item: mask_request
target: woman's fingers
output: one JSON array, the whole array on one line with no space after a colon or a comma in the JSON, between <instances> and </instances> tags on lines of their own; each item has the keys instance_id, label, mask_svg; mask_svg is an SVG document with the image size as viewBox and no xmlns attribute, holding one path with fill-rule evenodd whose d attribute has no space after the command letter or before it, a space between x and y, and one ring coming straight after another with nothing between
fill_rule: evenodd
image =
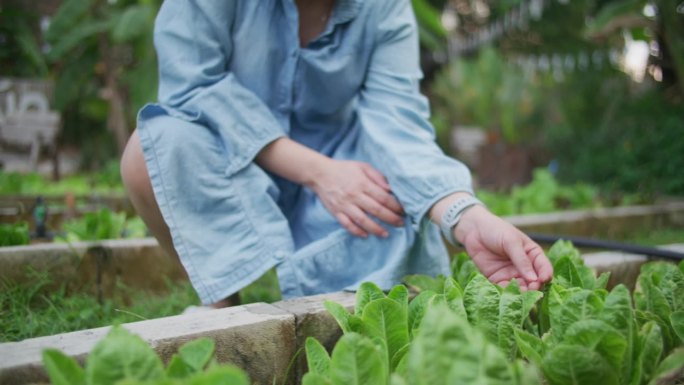
<instances>
[{"instance_id":1,"label":"woman's fingers","mask_svg":"<svg viewBox=\"0 0 684 385\"><path fill-rule=\"evenodd\" d=\"M522 277L529 282L537 281L538 277L530 259L524 249L522 239L513 237L506 237L504 240L503 247L505 252L508 256L513 264L518 270Z\"/></svg>"},{"instance_id":2,"label":"woman's fingers","mask_svg":"<svg viewBox=\"0 0 684 385\"><path fill-rule=\"evenodd\" d=\"M338 161L333 163L329 174L316 186L315 191L327 209L334 214L339 223L352 234L361 237L366 237L370 234L382 237L389 237L389 232L372 218L396 226L403 226L404 211L397 199L392 195L389 184L383 175L368 164L354 161Z\"/></svg>"},{"instance_id":3,"label":"woman's fingers","mask_svg":"<svg viewBox=\"0 0 684 385\"><path fill-rule=\"evenodd\" d=\"M356 225L362 229L374 235L384 237L388 237L389 233L384 228L374 221L360 208L351 204L347 209L346 214L354 223Z\"/></svg>"},{"instance_id":4,"label":"woman's fingers","mask_svg":"<svg viewBox=\"0 0 684 385\"><path fill-rule=\"evenodd\" d=\"M516 267L510 264L498 268L498 269L486 277L493 283L505 286L500 283L505 282L509 282L513 279L517 279L519 283L521 280L520 274Z\"/></svg>"},{"instance_id":5,"label":"woman's fingers","mask_svg":"<svg viewBox=\"0 0 684 385\"><path fill-rule=\"evenodd\" d=\"M354 223L346 214L342 213L337 213L336 217L339 223L348 231L352 234L359 237L366 238L368 237L368 233Z\"/></svg>"},{"instance_id":6,"label":"woman's fingers","mask_svg":"<svg viewBox=\"0 0 684 385\"><path fill-rule=\"evenodd\" d=\"M539 282L549 282L553 277L553 268L550 262L544 253L543 249L535 242L528 237L526 237L525 244L525 250L530 259L539 278Z\"/></svg>"},{"instance_id":7,"label":"woman's fingers","mask_svg":"<svg viewBox=\"0 0 684 385\"><path fill-rule=\"evenodd\" d=\"M403 226L403 221L402 217L389 209L385 206L379 203L369 195L364 195L360 197L359 205L362 209L365 212L372 215L380 220L384 222L398 227Z\"/></svg>"},{"instance_id":8,"label":"woman's fingers","mask_svg":"<svg viewBox=\"0 0 684 385\"><path fill-rule=\"evenodd\" d=\"M366 163L360 163L365 174L374 182L385 190L390 192L390 186L385 177L380 172L375 169L370 165Z\"/></svg>"},{"instance_id":9,"label":"woman's fingers","mask_svg":"<svg viewBox=\"0 0 684 385\"><path fill-rule=\"evenodd\" d=\"M394 213L399 216L403 216L404 212L403 208L394 196L388 191L383 189L379 186L375 184L369 184L365 190L365 193L378 203L384 207L388 209Z\"/></svg>"}]
</instances>

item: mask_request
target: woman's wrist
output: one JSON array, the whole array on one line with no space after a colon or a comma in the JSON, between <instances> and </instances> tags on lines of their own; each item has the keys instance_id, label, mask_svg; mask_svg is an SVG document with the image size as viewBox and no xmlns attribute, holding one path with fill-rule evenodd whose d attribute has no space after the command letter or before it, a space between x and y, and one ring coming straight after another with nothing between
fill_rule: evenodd
<instances>
[{"instance_id":1,"label":"woman's wrist","mask_svg":"<svg viewBox=\"0 0 684 385\"><path fill-rule=\"evenodd\" d=\"M326 171L330 169L334 160L321 154L316 154L321 156L319 157L314 157L317 159L312 159L311 163L302 169L301 180L299 183L315 191L320 187L321 183L324 183Z\"/></svg>"},{"instance_id":2,"label":"woman's wrist","mask_svg":"<svg viewBox=\"0 0 684 385\"><path fill-rule=\"evenodd\" d=\"M485 215L489 214L489 212L484 206L480 205L473 205L465 210L461 218L457 224L452 230L452 233L455 239L459 241L463 245L466 238L468 234L476 228L477 219Z\"/></svg>"},{"instance_id":3,"label":"woman's wrist","mask_svg":"<svg viewBox=\"0 0 684 385\"><path fill-rule=\"evenodd\" d=\"M262 149L255 161L264 169L288 180L292 182L313 188L329 166L330 158L288 138L284 137L274 141Z\"/></svg>"},{"instance_id":4,"label":"woman's wrist","mask_svg":"<svg viewBox=\"0 0 684 385\"><path fill-rule=\"evenodd\" d=\"M462 244L468 232L474 228L474 216L470 213L478 213L487 212L486 208L471 194L467 192L456 192L445 197L438 201L429 211L429 215L433 222L437 224L441 227L445 237L452 243L456 241ZM451 222L455 222L452 226Z\"/></svg>"},{"instance_id":5,"label":"woman's wrist","mask_svg":"<svg viewBox=\"0 0 684 385\"><path fill-rule=\"evenodd\" d=\"M436 202L430 210L429 215L431 219L434 223L439 224L442 217L452 204L457 200L465 198L472 197L472 194L465 192L455 192L443 198Z\"/></svg>"}]
</instances>

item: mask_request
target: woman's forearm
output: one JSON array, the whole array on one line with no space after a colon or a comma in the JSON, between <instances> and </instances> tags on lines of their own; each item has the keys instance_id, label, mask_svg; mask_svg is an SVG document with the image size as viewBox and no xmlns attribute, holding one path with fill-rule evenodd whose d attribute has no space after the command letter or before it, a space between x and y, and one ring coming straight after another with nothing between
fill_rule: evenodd
<instances>
[{"instance_id":1,"label":"woman's forearm","mask_svg":"<svg viewBox=\"0 0 684 385\"><path fill-rule=\"evenodd\" d=\"M311 186L318 177L324 170L327 164L331 159L289 138L283 137L272 142L268 145L257 155L256 160L257 164L266 170L270 172L295 183L307 186Z\"/></svg>"}]
</instances>

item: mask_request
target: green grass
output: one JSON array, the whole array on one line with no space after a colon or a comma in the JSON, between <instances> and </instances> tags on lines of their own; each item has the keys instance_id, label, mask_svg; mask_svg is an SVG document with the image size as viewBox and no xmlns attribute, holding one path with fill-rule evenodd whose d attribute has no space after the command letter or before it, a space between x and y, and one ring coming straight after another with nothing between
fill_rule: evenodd
<instances>
[{"instance_id":1,"label":"green grass","mask_svg":"<svg viewBox=\"0 0 684 385\"><path fill-rule=\"evenodd\" d=\"M119 285L118 295L114 298L104 300L100 304L93 295L82 293L67 294L64 286L56 290L47 290L51 283L47 273L33 273L33 281L29 284L18 285L6 282L0 283L0 342L15 341L30 338L98 327L175 315L179 314L188 306L199 302L195 293L189 283L168 283L168 295L156 295L135 290Z\"/></svg>"},{"instance_id":2,"label":"green grass","mask_svg":"<svg viewBox=\"0 0 684 385\"><path fill-rule=\"evenodd\" d=\"M63 286L56 290L48 290L52 283L47 273L33 272L31 282L20 285L7 282L0 283L0 342L18 341L24 339L137 321L181 314L186 307L199 304L199 299L189 282L168 283L168 292L162 295L143 292L118 284L116 296L99 303L95 296L85 293L67 293ZM281 296L275 271L272 269L258 280L243 289L240 293L243 304L258 302L274 302L280 300Z\"/></svg>"},{"instance_id":3,"label":"green grass","mask_svg":"<svg viewBox=\"0 0 684 385\"><path fill-rule=\"evenodd\" d=\"M653 246L680 243L684 243L684 228L662 228L664 229L659 229L643 234L637 234L633 236L630 242L638 244Z\"/></svg>"},{"instance_id":4,"label":"green grass","mask_svg":"<svg viewBox=\"0 0 684 385\"><path fill-rule=\"evenodd\" d=\"M275 269L270 269L269 271L256 281L242 289L240 292L241 302L245 304L257 302L261 302L272 303L281 300L281 294Z\"/></svg>"}]
</instances>

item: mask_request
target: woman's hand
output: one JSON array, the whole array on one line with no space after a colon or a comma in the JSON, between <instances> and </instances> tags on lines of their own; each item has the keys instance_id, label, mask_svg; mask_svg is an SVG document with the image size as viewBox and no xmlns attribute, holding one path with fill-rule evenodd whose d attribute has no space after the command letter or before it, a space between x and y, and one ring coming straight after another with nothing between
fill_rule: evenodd
<instances>
[{"instance_id":1,"label":"woman's hand","mask_svg":"<svg viewBox=\"0 0 684 385\"><path fill-rule=\"evenodd\" d=\"M403 226L403 209L397 200L392 196L389 185L382 174L368 164L354 161L334 160L288 138L284 137L275 140L264 148L257 156L256 161L263 168L290 181L309 187L318 195L324 205L349 232L360 237L367 237L369 233L387 238L388 232L371 218L369 214L388 224L396 226Z\"/></svg>"},{"instance_id":2,"label":"woman's hand","mask_svg":"<svg viewBox=\"0 0 684 385\"><path fill-rule=\"evenodd\" d=\"M391 193L390 187L384 176L367 163L354 161L336 160L328 158L319 170L307 184L318 196L324 205L335 217L343 227L353 234L364 238L371 234L387 238L388 232L383 227L371 218L371 215L388 224L396 226L403 226L403 210L401 206Z\"/></svg>"},{"instance_id":3,"label":"woman's hand","mask_svg":"<svg viewBox=\"0 0 684 385\"><path fill-rule=\"evenodd\" d=\"M493 283L505 286L513 279L517 280L523 290L529 289L534 290L540 289L542 285L552 279L553 271L551 264L540 246L519 230L507 222L491 213L485 208L481 206L473 206L466 211L453 231L457 240L465 246L466 250L482 273Z\"/></svg>"}]
</instances>

